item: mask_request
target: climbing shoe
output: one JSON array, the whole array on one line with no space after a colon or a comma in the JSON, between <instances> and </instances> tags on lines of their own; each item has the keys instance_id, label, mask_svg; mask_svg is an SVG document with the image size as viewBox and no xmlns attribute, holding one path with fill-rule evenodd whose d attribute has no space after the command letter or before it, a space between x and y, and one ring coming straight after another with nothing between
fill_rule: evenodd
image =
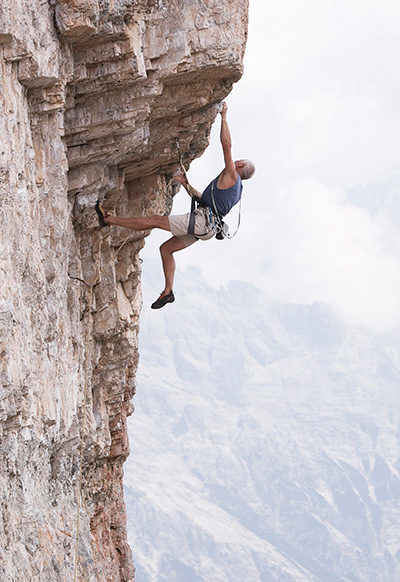
<instances>
[{"instance_id":1,"label":"climbing shoe","mask_svg":"<svg viewBox=\"0 0 400 582\"><path fill-rule=\"evenodd\" d=\"M109 224L104 220L106 216L107 218L108 213L104 210L100 204L100 201L98 200L95 206L95 209L98 216L99 223L101 227L109 226Z\"/></svg>"},{"instance_id":2,"label":"climbing shoe","mask_svg":"<svg viewBox=\"0 0 400 582\"><path fill-rule=\"evenodd\" d=\"M168 303L171 303L175 301L175 297L173 292L172 290L169 294L162 296L159 297L151 306L152 309L159 309L163 307Z\"/></svg>"}]
</instances>

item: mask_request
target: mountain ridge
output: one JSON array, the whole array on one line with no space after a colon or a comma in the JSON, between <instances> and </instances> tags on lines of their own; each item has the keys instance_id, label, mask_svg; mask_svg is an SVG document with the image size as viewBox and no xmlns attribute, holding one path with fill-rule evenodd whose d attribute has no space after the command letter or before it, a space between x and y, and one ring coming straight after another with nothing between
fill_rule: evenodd
<instances>
[{"instance_id":1,"label":"mountain ridge","mask_svg":"<svg viewBox=\"0 0 400 582\"><path fill-rule=\"evenodd\" d=\"M400 498L399 459L397 447L398 425L399 329L384 335L345 325L328 305L278 305L249 283L234 282L217 290L206 284L198 267L177 275L177 302L158 314L144 310L140 335L141 363L138 376L137 411L128 424L132 442L138 441L126 465L125 484L128 497L128 531L141 582L187 582L193 578L184 574L185 566L200 580L266 582L284 581L343 582L391 581L400 570L396 533L399 521L398 502ZM157 472L159 488L168 488L168 523L154 513L152 503L162 493L141 474L145 457L147 475ZM225 531L244 532L238 544L217 538L215 518L221 512L230 519ZM144 297L154 295L157 263L144 262ZM137 475L141 475L140 499L135 500ZM146 552L152 547L153 567L149 567ZM183 510L179 503L183 497L189 501ZM135 522L136 534L129 525Z\"/></svg>"}]
</instances>

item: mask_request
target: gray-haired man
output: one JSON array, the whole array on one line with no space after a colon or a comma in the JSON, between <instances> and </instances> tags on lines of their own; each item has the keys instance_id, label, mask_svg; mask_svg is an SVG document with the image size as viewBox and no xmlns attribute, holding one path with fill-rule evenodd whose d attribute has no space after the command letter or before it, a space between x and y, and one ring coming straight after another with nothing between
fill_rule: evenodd
<instances>
[{"instance_id":1,"label":"gray-haired man","mask_svg":"<svg viewBox=\"0 0 400 582\"><path fill-rule=\"evenodd\" d=\"M220 216L225 216L236 203L240 200L242 192L242 180L251 178L255 171L254 165L250 160L242 159L234 162L231 154L232 142L227 120L227 105L223 103L221 113L221 124L220 139L223 151L225 166L221 173L212 181L201 194L189 184L185 171L181 169L174 173L175 180L182 184L189 194L199 199L199 204L195 212L194 234L188 234L189 227L190 213L182 215L138 217L124 218L113 216L103 210L98 202L96 208L101 226L114 225L139 231L157 228L171 232L173 236L162 245L160 249L165 279L165 286L160 296L152 305L152 309L158 309L174 301L173 285L176 265L175 266L174 253L187 247L200 239L207 240L215 236L215 212Z\"/></svg>"}]
</instances>

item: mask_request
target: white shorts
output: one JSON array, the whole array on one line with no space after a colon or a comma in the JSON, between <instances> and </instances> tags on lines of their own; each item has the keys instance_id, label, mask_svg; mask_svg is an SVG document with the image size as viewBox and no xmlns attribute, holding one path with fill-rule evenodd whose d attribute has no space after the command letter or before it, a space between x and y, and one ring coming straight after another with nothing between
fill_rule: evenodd
<instances>
[{"instance_id":1,"label":"white shorts","mask_svg":"<svg viewBox=\"0 0 400 582\"><path fill-rule=\"evenodd\" d=\"M173 235L180 239L184 244L186 248L198 240L207 240L211 238L215 235L214 221L212 220L209 207L206 208L198 208L194 211L195 217L194 235L188 233L190 213L179 215L172 215L168 217L171 231Z\"/></svg>"}]
</instances>

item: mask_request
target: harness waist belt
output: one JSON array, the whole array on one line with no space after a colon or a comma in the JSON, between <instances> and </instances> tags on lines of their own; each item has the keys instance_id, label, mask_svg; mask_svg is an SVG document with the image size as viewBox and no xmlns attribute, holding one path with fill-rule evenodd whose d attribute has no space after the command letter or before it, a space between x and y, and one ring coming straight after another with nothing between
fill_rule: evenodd
<instances>
[{"instance_id":1,"label":"harness waist belt","mask_svg":"<svg viewBox=\"0 0 400 582\"><path fill-rule=\"evenodd\" d=\"M219 212L215 212L215 210L210 206L201 200L202 199L196 199L198 207L203 208L209 208L215 216L216 215L222 219L225 215Z\"/></svg>"}]
</instances>

